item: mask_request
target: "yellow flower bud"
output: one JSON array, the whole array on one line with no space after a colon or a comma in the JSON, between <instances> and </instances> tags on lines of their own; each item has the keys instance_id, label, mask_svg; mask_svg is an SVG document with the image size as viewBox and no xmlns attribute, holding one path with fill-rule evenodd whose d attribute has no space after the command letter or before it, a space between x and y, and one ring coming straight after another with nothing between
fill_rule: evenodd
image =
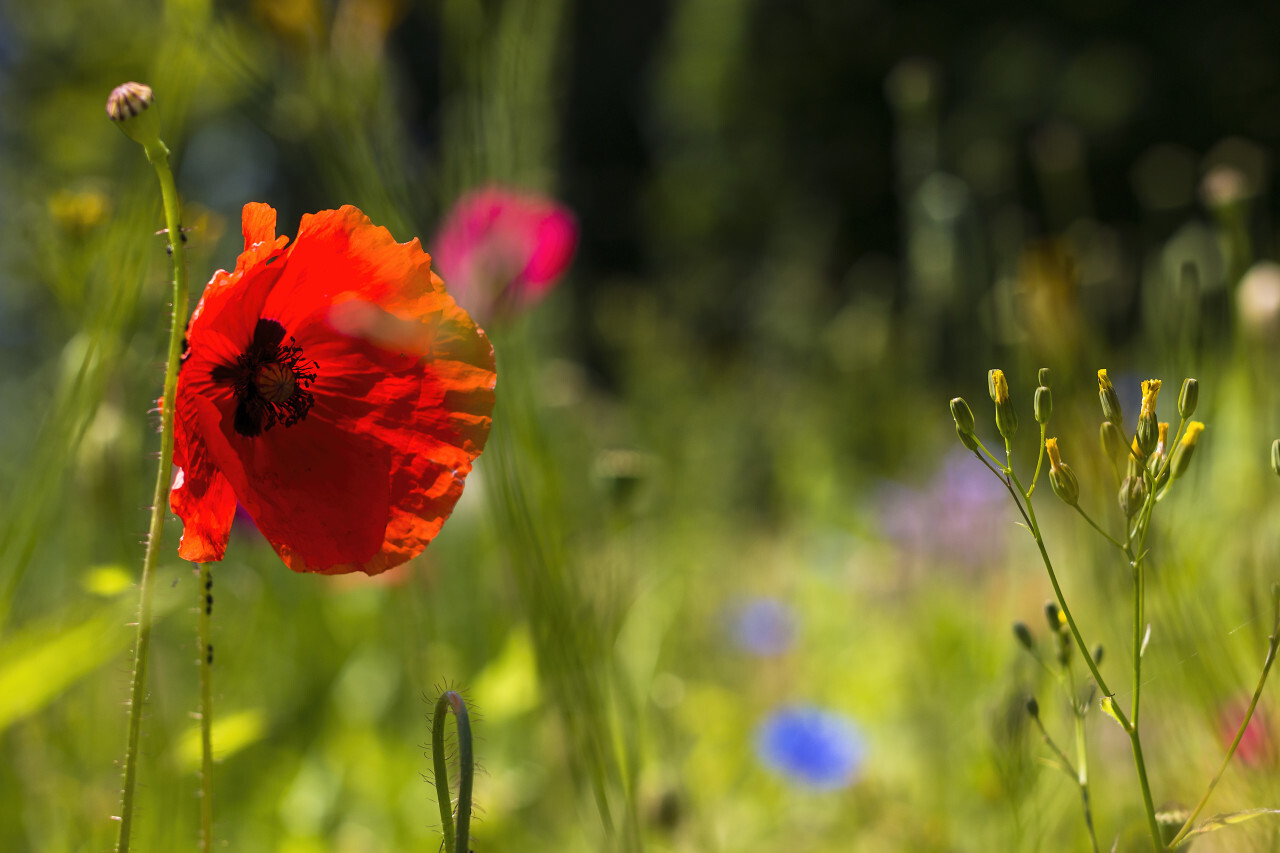
<instances>
[{"instance_id":1,"label":"yellow flower bud","mask_svg":"<svg viewBox=\"0 0 1280 853\"><path fill-rule=\"evenodd\" d=\"M1173 453L1170 464L1171 476L1176 479L1184 474L1188 467L1201 433L1205 427L1203 423L1197 421L1193 421L1188 424L1185 432L1178 446Z\"/></svg>"},{"instance_id":2,"label":"yellow flower bud","mask_svg":"<svg viewBox=\"0 0 1280 853\"><path fill-rule=\"evenodd\" d=\"M1013 407L1007 382L1002 370L994 369L989 372L989 392L995 405L997 427L1001 435L1006 439L1011 439L1018 429L1018 420L1016 411Z\"/></svg>"},{"instance_id":3,"label":"yellow flower bud","mask_svg":"<svg viewBox=\"0 0 1280 853\"><path fill-rule=\"evenodd\" d=\"M1136 436L1137 444L1141 450L1143 458L1153 452L1158 440L1158 431L1156 410L1157 400L1162 382L1157 379L1142 381L1142 400Z\"/></svg>"},{"instance_id":4,"label":"yellow flower bud","mask_svg":"<svg viewBox=\"0 0 1280 853\"><path fill-rule=\"evenodd\" d=\"M1077 477L1068 465L1061 460L1058 444L1058 438L1046 438L1045 448L1050 461L1050 470L1049 477L1051 486L1055 494L1062 500L1070 506L1075 506L1078 502L1080 488Z\"/></svg>"},{"instance_id":5,"label":"yellow flower bud","mask_svg":"<svg viewBox=\"0 0 1280 853\"><path fill-rule=\"evenodd\" d=\"M1098 376L1099 393L1104 419L1114 424L1123 432L1123 417L1118 395L1107 374L1107 369L1099 369Z\"/></svg>"}]
</instances>

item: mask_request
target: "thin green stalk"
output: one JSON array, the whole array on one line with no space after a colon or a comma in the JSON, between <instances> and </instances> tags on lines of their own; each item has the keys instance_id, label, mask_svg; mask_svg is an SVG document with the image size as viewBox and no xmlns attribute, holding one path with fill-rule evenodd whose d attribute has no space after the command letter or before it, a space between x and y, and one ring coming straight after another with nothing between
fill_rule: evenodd
<instances>
[{"instance_id":1,"label":"thin green stalk","mask_svg":"<svg viewBox=\"0 0 1280 853\"><path fill-rule=\"evenodd\" d=\"M1073 506L1079 514L1101 535L1105 538L1112 544L1121 549L1126 550L1125 544L1120 542L1109 534L1098 525L1077 503Z\"/></svg>"},{"instance_id":2,"label":"thin green stalk","mask_svg":"<svg viewBox=\"0 0 1280 853\"><path fill-rule=\"evenodd\" d=\"M211 640L211 616L213 604L211 566L207 563L200 563L199 570L202 598L199 609L198 627L199 658L201 703L200 710L202 756L201 779L201 825L202 853L213 853L213 823L212 790L213 786L212 729L213 712L212 707L211 669L213 660L213 648Z\"/></svg>"},{"instance_id":3,"label":"thin green stalk","mask_svg":"<svg viewBox=\"0 0 1280 853\"><path fill-rule=\"evenodd\" d=\"M1048 574L1059 605L1078 648L1099 688L1105 697L1111 697L1115 694L1109 689L1080 633L1060 586L1047 551L1031 502L1026 501L1024 516L1029 520L1029 528L1035 540ZM1129 736L1153 842L1157 851L1163 848L1159 826L1156 816L1137 727L1130 722L1118 705L1112 701L1113 713ZM1007 473L1019 490L1025 494L1020 482L1010 468Z\"/></svg>"},{"instance_id":4,"label":"thin green stalk","mask_svg":"<svg viewBox=\"0 0 1280 853\"><path fill-rule=\"evenodd\" d=\"M1088 776L1087 753L1085 734L1085 718L1080 708L1073 705L1073 712L1075 719L1075 729L1077 753L1077 781L1081 790L1084 814L1094 853L1098 853L1099 849L1092 815Z\"/></svg>"},{"instance_id":5,"label":"thin green stalk","mask_svg":"<svg viewBox=\"0 0 1280 853\"><path fill-rule=\"evenodd\" d=\"M469 853L469 828L474 772L474 762L469 717L465 703L456 691L445 691L437 701L433 718L432 739L432 752L437 798L444 838L443 853ZM444 739L446 712L452 712L455 719L459 746L459 791L456 824L454 818Z\"/></svg>"},{"instance_id":6,"label":"thin green stalk","mask_svg":"<svg viewBox=\"0 0 1280 853\"><path fill-rule=\"evenodd\" d=\"M1275 605L1275 615L1264 665L1258 682L1245 715L1219 769L1209 784L1206 791L1180 830L1170 842L1168 846L1169 851L1175 848L1184 841L1192 829L1195 821L1206 805L1210 797L1224 774L1246 731L1258 703L1280 644L1280 595L1273 586L1273 598Z\"/></svg>"},{"instance_id":7,"label":"thin green stalk","mask_svg":"<svg viewBox=\"0 0 1280 853\"><path fill-rule=\"evenodd\" d=\"M181 237L180 206L166 147L156 139L155 144L146 145L146 153L157 174L160 184L170 252L173 263L173 311L161 411L161 438L160 457L152 504L152 511L140 585L140 598L134 666L130 690L128 734L124 766L116 853L127 853L130 845L143 705L145 701L146 678L151 634L155 568L158 560L169 491L174 441L174 415L176 387L188 301L187 277L183 243Z\"/></svg>"},{"instance_id":8,"label":"thin green stalk","mask_svg":"<svg viewBox=\"0 0 1280 853\"><path fill-rule=\"evenodd\" d=\"M1040 424L1040 433L1039 452L1036 466L1030 486L1025 495L1028 500L1034 493L1040 475L1045 454L1046 439L1047 431L1047 424Z\"/></svg>"}]
</instances>

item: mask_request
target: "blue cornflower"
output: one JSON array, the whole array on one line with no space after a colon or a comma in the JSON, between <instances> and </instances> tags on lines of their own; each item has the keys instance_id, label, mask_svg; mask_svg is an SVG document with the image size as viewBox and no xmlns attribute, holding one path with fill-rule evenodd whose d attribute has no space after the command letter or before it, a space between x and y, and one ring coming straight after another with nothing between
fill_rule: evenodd
<instances>
[{"instance_id":1,"label":"blue cornflower","mask_svg":"<svg viewBox=\"0 0 1280 853\"><path fill-rule=\"evenodd\" d=\"M773 598L760 597L747 600L732 610L732 634L735 645L745 651L758 656L774 656L787 651L794 641L796 620L793 611L785 603Z\"/></svg>"},{"instance_id":2,"label":"blue cornflower","mask_svg":"<svg viewBox=\"0 0 1280 853\"><path fill-rule=\"evenodd\" d=\"M780 709L769 716L758 728L756 738L756 752L766 766L796 782L820 790L836 790L851 784L861 767L865 751L862 738L852 720L843 715L815 707L801 706Z\"/></svg>"}]
</instances>

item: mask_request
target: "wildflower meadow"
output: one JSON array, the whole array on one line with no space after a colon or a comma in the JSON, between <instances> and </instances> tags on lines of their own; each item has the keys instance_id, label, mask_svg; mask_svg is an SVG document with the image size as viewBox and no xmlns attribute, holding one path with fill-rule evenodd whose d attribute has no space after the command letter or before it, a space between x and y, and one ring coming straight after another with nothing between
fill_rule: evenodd
<instances>
[{"instance_id":1,"label":"wildflower meadow","mask_svg":"<svg viewBox=\"0 0 1280 853\"><path fill-rule=\"evenodd\" d=\"M642 5L562 0L251 0L242 3L49 1L0 5L0 188L0 849L3 853L646 851L1276 851L1280 843L1280 315L1280 236L1274 168L1280 144L1280 20L1264 7L1051 5L702 0Z\"/></svg>"}]
</instances>

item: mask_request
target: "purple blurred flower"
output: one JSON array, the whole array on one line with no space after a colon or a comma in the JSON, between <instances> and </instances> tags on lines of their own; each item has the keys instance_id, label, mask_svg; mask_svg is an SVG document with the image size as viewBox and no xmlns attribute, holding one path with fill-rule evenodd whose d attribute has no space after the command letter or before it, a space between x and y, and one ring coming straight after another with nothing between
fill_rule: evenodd
<instances>
[{"instance_id":1,"label":"purple blurred flower","mask_svg":"<svg viewBox=\"0 0 1280 853\"><path fill-rule=\"evenodd\" d=\"M967 451L957 450L947 456L933 479L922 488L915 488L899 483L886 484L877 495L878 513L883 533L904 551L920 559L976 567L997 561L1003 553L1004 536L1010 520L1007 512L1008 493L995 476Z\"/></svg>"},{"instance_id":2,"label":"purple blurred flower","mask_svg":"<svg viewBox=\"0 0 1280 853\"><path fill-rule=\"evenodd\" d=\"M730 613L731 633L735 645L748 653L763 657L778 655L787 651L794 642L796 621L793 611L784 603L774 598L760 597L746 600L733 607Z\"/></svg>"},{"instance_id":3,"label":"purple blurred flower","mask_svg":"<svg viewBox=\"0 0 1280 853\"><path fill-rule=\"evenodd\" d=\"M847 786L853 782L863 763L865 751L861 735L851 719L840 714L809 706L782 708L768 717L756 731L756 752L765 765L794 782L819 790L836 790Z\"/></svg>"},{"instance_id":4,"label":"purple blurred flower","mask_svg":"<svg viewBox=\"0 0 1280 853\"><path fill-rule=\"evenodd\" d=\"M567 268L575 253L578 237L577 221L568 209L548 198L489 186L463 196L451 210L433 244L433 264L460 305L483 322L504 311L528 308L546 295Z\"/></svg>"}]
</instances>

